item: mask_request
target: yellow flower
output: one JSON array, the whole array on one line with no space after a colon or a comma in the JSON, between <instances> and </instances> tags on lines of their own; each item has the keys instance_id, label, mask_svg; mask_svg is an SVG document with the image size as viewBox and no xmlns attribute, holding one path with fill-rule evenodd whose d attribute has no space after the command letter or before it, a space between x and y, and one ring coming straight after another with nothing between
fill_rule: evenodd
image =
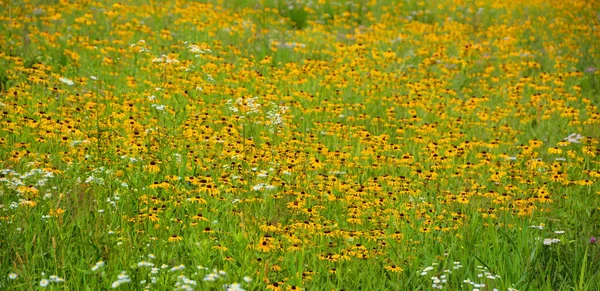
<instances>
[{"instance_id":1,"label":"yellow flower","mask_svg":"<svg viewBox=\"0 0 600 291\"><path fill-rule=\"evenodd\" d=\"M227 247L220 244L217 245L212 247L214 249L221 251L227 251L228 249Z\"/></svg>"},{"instance_id":2,"label":"yellow flower","mask_svg":"<svg viewBox=\"0 0 600 291\"><path fill-rule=\"evenodd\" d=\"M257 244L255 246L256 249L262 252L268 252L274 249L275 249L275 245L273 242L274 239L272 237L268 237L266 236L260 239L262 240Z\"/></svg>"},{"instance_id":3,"label":"yellow flower","mask_svg":"<svg viewBox=\"0 0 600 291\"><path fill-rule=\"evenodd\" d=\"M161 169L160 168L158 165L158 163L154 161L152 161L147 165L144 167L145 171L152 173L156 173L160 172Z\"/></svg>"},{"instance_id":4,"label":"yellow flower","mask_svg":"<svg viewBox=\"0 0 600 291\"><path fill-rule=\"evenodd\" d=\"M559 148L555 147L552 147L548 148L547 152L550 154L562 154L562 150Z\"/></svg>"},{"instance_id":5,"label":"yellow flower","mask_svg":"<svg viewBox=\"0 0 600 291\"><path fill-rule=\"evenodd\" d=\"M404 270L398 266L394 265L387 265L383 267L385 268L385 269L392 272L397 273L401 272Z\"/></svg>"},{"instance_id":6,"label":"yellow flower","mask_svg":"<svg viewBox=\"0 0 600 291\"><path fill-rule=\"evenodd\" d=\"M170 242L179 242L183 240L183 237L179 236L175 234L171 236L170 236L168 240Z\"/></svg>"},{"instance_id":7,"label":"yellow flower","mask_svg":"<svg viewBox=\"0 0 600 291\"><path fill-rule=\"evenodd\" d=\"M272 283L267 285L266 289L268 290L277 291L281 291L282 289L279 283L278 282L274 282Z\"/></svg>"}]
</instances>

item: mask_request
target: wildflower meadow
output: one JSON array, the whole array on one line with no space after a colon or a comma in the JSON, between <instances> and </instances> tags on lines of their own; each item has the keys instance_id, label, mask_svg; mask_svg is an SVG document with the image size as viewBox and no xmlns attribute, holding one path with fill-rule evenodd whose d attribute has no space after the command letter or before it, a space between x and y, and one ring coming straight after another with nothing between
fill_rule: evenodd
<instances>
[{"instance_id":1,"label":"wildflower meadow","mask_svg":"<svg viewBox=\"0 0 600 291\"><path fill-rule=\"evenodd\" d=\"M600 42L600 2L592 0L419 0L254 0L158 1L126 0L0 0L0 290L456 290L600 290Z\"/></svg>"}]
</instances>

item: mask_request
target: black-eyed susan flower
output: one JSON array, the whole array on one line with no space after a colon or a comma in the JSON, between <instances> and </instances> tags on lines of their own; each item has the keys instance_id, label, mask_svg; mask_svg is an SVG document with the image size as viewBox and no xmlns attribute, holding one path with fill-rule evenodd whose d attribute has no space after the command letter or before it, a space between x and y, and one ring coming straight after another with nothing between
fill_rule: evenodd
<instances>
[{"instance_id":1,"label":"black-eyed susan flower","mask_svg":"<svg viewBox=\"0 0 600 291\"><path fill-rule=\"evenodd\" d=\"M267 284L266 289L268 290L275 291L279 291L283 290L282 287L282 285L278 282L274 282Z\"/></svg>"},{"instance_id":2,"label":"black-eyed susan flower","mask_svg":"<svg viewBox=\"0 0 600 291\"><path fill-rule=\"evenodd\" d=\"M144 170L151 173L157 173L161 170L158 164L159 163L155 161L151 161L149 164L144 167Z\"/></svg>"},{"instance_id":3,"label":"black-eyed susan flower","mask_svg":"<svg viewBox=\"0 0 600 291\"><path fill-rule=\"evenodd\" d=\"M183 240L183 237L182 237L178 235L174 234L172 235L168 238L169 243L170 242L179 242Z\"/></svg>"},{"instance_id":4,"label":"black-eyed susan flower","mask_svg":"<svg viewBox=\"0 0 600 291\"><path fill-rule=\"evenodd\" d=\"M402 268L396 265L388 265L384 266L384 268L385 269L391 272L396 273L402 272L403 270Z\"/></svg>"}]
</instances>

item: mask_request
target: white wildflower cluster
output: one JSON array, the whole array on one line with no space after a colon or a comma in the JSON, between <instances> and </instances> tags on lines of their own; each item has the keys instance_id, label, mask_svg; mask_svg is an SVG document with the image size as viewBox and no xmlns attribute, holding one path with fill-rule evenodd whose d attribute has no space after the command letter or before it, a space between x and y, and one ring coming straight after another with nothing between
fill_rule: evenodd
<instances>
[{"instance_id":1,"label":"white wildflower cluster","mask_svg":"<svg viewBox=\"0 0 600 291\"><path fill-rule=\"evenodd\" d=\"M65 77L61 77L60 76L59 81L69 86L73 86L75 84L74 81L71 80Z\"/></svg>"},{"instance_id":2,"label":"white wildflower cluster","mask_svg":"<svg viewBox=\"0 0 600 291\"><path fill-rule=\"evenodd\" d=\"M164 54L159 57L153 59L152 62L153 63L158 63L173 64L178 63L180 62L176 59L171 58L168 56Z\"/></svg>"},{"instance_id":3,"label":"white wildflower cluster","mask_svg":"<svg viewBox=\"0 0 600 291\"><path fill-rule=\"evenodd\" d=\"M173 266L170 270L170 272L172 272L181 271L185 269L185 265L181 265L183 264L177 266Z\"/></svg>"},{"instance_id":4,"label":"white wildflower cluster","mask_svg":"<svg viewBox=\"0 0 600 291\"><path fill-rule=\"evenodd\" d=\"M202 54L211 53L213 52L207 47L203 45L198 45L192 44L188 46L188 51L196 54L195 57L197 58L201 56Z\"/></svg>"},{"instance_id":5,"label":"white wildflower cluster","mask_svg":"<svg viewBox=\"0 0 600 291\"><path fill-rule=\"evenodd\" d=\"M39 285L39 286L43 288L47 287L50 283L60 283L65 282L65 280L55 275L51 275L48 279L44 278L40 280ZM44 273L41 274L44 275Z\"/></svg>"},{"instance_id":6,"label":"white wildflower cluster","mask_svg":"<svg viewBox=\"0 0 600 291\"><path fill-rule=\"evenodd\" d=\"M153 104L150 106L159 111L164 111L166 107L166 105L158 104Z\"/></svg>"},{"instance_id":7,"label":"white wildflower cluster","mask_svg":"<svg viewBox=\"0 0 600 291\"><path fill-rule=\"evenodd\" d=\"M182 264L174 266L163 264L158 267L152 260L156 259L155 254L149 254L145 256L136 264L138 269L146 269L139 274L148 274L148 278L144 278L138 282L144 289L149 290L152 286L158 282L159 273L163 272L171 273L176 272L176 280L172 289L189 291L199 289L204 291L206 286L202 287L202 282L191 279L199 275L198 272L193 272L193 277L183 273L188 269ZM230 291L244 291L241 284L237 283L229 283L225 281L228 273L223 270L213 269L211 272L208 268L201 266L196 266L197 270L206 272L202 281L210 285L218 281L222 282L224 289ZM122 271L118 276L116 281L112 282L111 288L117 288L124 284L132 282L131 278L126 271ZM103 261L99 261L90 269L95 272L107 265ZM249 283L253 281L252 278L246 276L242 278L244 282ZM10 273L8 279L15 279L18 277L16 273ZM49 282L55 282L54 276L50 276ZM58 282L63 279L58 278ZM149 273L145 273L149 270Z\"/></svg>"},{"instance_id":8,"label":"white wildflower cluster","mask_svg":"<svg viewBox=\"0 0 600 291\"><path fill-rule=\"evenodd\" d=\"M173 156L175 157L175 161L178 163L181 163L182 161L182 155L178 153L174 153ZM182 178L178 177L177 176L178 180Z\"/></svg>"},{"instance_id":9,"label":"white wildflower cluster","mask_svg":"<svg viewBox=\"0 0 600 291\"><path fill-rule=\"evenodd\" d=\"M0 184L5 184L10 189L14 190L17 194L17 196L21 196L29 192L39 192L38 187L45 186L48 180L54 177L54 172L36 168L28 172L21 174L10 169L4 169L0 170ZM9 209L15 209L22 205L31 205L32 201L29 199L18 199L18 201L12 201L9 205ZM44 198L53 196L51 193L45 193ZM0 205L0 209L4 207L4 205ZM0 192L0 197L4 193ZM7 222L12 223L9 219Z\"/></svg>"},{"instance_id":10,"label":"white wildflower cluster","mask_svg":"<svg viewBox=\"0 0 600 291\"><path fill-rule=\"evenodd\" d=\"M422 17L423 15L427 15L431 13L431 10L428 9L424 10L421 9L421 10L410 11L410 15L406 16L405 19L409 21L411 21L418 17Z\"/></svg>"},{"instance_id":11,"label":"white wildflower cluster","mask_svg":"<svg viewBox=\"0 0 600 291\"><path fill-rule=\"evenodd\" d=\"M490 290L497 291L498 289L486 285L493 285L493 281L499 279L501 276L494 274L485 267L483 266L476 266L477 279L478 277L477 282L468 278L462 281L462 283L467 284L469 288L473 288L470 290ZM449 280L449 276L455 271L463 268L462 262L455 261L452 265L451 269L446 269L434 276L430 277L432 283L431 288L434 289L444 289L447 285ZM419 275L425 276L436 269L437 263L432 263L432 265L424 268ZM447 286L451 289L452 286Z\"/></svg>"},{"instance_id":12,"label":"white wildflower cluster","mask_svg":"<svg viewBox=\"0 0 600 291\"><path fill-rule=\"evenodd\" d=\"M275 46L279 48L289 49L292 50L296 48L305 48L306 46L306 44L294 42L283 42L273 41L272 40L271 45Z\"/></svg>"},{"instance_id":13,"label":"white wildflower cluster","mask_svg":"<svg viewBox=\"0 0 600 291\"><path fill-rule=\"evenodd\" d=\"M117 203L120 199L120 195L116 192L115 192L112 197L107 197L105 201L111 205L116 208L117 207Z\"/></svg>"},{"instance_id":14,"label":"white wildflower cluster","mask_svg":"<svg viewBox=\"0 0 600 291\"><path fill-rule=\"evenodd\" d=\"M131 282L131 278L127 275L126 271L122 271L118 276L116 281L113 282L111 286L112 288L116 288L123 284L129 283Z\"/></svg>"},{"instance_id":15,"label":"white wildflower cluster","mask_svg":"<svg viewBox=\"0 0 600 291\"><path fill-rule=\"evenodd\" d=\"M74 147L81 144L90 144L90 141L86 139L84 140L75 140L71 141L70 146Z\"/></svg>"},{"instance_id":16,"label":"white wildflower cluster","mask_svg":"<svg viewBox=\"0 0 600 291\"><path fill-rule=\"evenodd\" d=\"M103 185L105 184L104 179L99 177L95 177L93 173L92 175L88 176L89 177L85 180L85 184L92 184Z\"/></svg>"},{"instance_id":17,"label":"white wildflower cluster","mask_svg":"<svg viewBox=\"0 0 600 291\"><path fill-rule=\"evenodd\" d=\"M549 246L556 244L558 244L562 241L560 239L556 238L545 238L542 240L541 237L536 237L535 239L536 241L540 241L541 240L544 245ZM537 229L542 230L544 229L544 225L534 225L532 226L529 227ZM565 233L566 232L562 230L558 230L553 232L555 233L553 234L561 235Z\"/></svg>"},{"instance_id":18,"label":"white wildflower cluster","mask_svg":"<svg viewBox=\"0 0 600 291\"><path fill-rule=\"evenodd\" d=\"M448 270L444 270L441 275L437 276L434 276L430 277L432 283L431 287L434 289L443 289L443 288L447 283L448 278L447 277L450 272L452 271ZM433 271L438 265L438 263L432 263L432 265L424 268L421 272L420 274L421 276L425 276L429 274L429 272Z\"/></svg>"},{"instance_id":19,"label":"white wildflower cluster","mask_svg":"<svg viewBox=\"0 0 600 291\"><path fill-rule=\"evenodd\" d=\"M258 184L253 186L252 189L253 191L270 190L274 189L275 187L276 186L264 183L260 183Z\"/></svg>"},{"instance_id":20,"label":"white wildflower cluster","mask_svg":"<svg viewBox=\"0 0 600 291\"><path fill-rule=\"evenodd\" d=\"M283 117L285 113L290 109L286 106L282 106L272 103L271 102L272 108L270 111L268 111L266 115L268 120L269 120L269 124L271 127L270 131L273 133L277 130L275 129L285 126L284 120Z\"/></svg>"},{"instance_id":21,"label":"white wildflower cluster","mask_svg":"<svg viewBox=\"0 0 600 291\"><path fill-rule=\"evenodd\" d=\"M49 281L52 283L60 283L65 281L64 279L59 277L55 275L51 275L49 278Z\"/></svg>"},{"instance_id":22,"label":"white wildflower cluster","mask_svg":"<svg viewBox=\"0 0 600 291\"><path fill-rule=\"evenodd\" d=\"M141 158L131 157L124 155L123 155L119 157L123 160L127 159L128 160L130 164L132 164L142 161L142 159Z\"/></svg>"},{"instance_id":23,"label":"white wildflower cluster","mask_svg":"<svg viewBox=\"0 0 600 291\"><path fill-rule=\"evenodd\" d=\"M430 271L434 270L435 267L433 267L438 265L437 263L433 263L432 266L425 267L421 272L420 275L423 276L427 275Z\"/></svg>"},{"instance_id":24,"label":"white wildflower cluster","mask_svg":"<svg viewBox=\"0 0 600 291\"><path fill-rule=\"evenodd\" d=\"M197 284L198 283L194 280L190 279L183 275L179 275L177 279L175 286L175 290L181 290L190 291L194 290Z\"/></svg>"},{"instance_id":25,"label":"white wildflower cluster","mask_svg":"<svg viewBox=\"0 0 600 291\"><path fill-rule=\"evenodd\" d=\"M495 280L500 278L500 276L492 273L485 267L483 266L476 266L477 272L477 277L481 280ZM464 280L463 283L470 285L475 289L472 290L479 290L486 287L486 283L478 283L468 278L468 279ZM490 290L494 290L496 291L499 290L494 288Z\"/></svg>"},{"instance_id":26,"label":"white wildflower cluster","mask_svg":"<svg viewBox=\"0 0 600 291\"><path fill-rule=\"evenodd\" d=\"M228 109L235 113L241 112L246 115L259 113L259 109L261 105L258 101L258 97L243 98L241 97L233 101L232 99L227 101Z\"/></svg>"},{"instance_id":27,"label":"white wildflower cluster","mask_svg":"<svg viewBox=\"0 0 600 291\"><path fill-rule=\"evenodd\" d=\"M585 137L579 134L573 133L567 137L562 140L572 143L581 143L581 140Z\"/></svg>"},{"instance_id":28,"label":"white wildflower cluster","mask_svg":"<svg viewBox=\"0 0 600 291\"><path fill-rule=\"evenodd\" d=\"M454 264L453 265L452 269L457 270L463 267L461 264L461 262L456 261L452 263Z\"/></svg>"},{"instance_id":29,"label":"white wildflower cluster","mask_svg":"<svg viewBox=\"0 0 600 291\"><path fill-rule=\"evenodd\" d=\"M344 171L330 171L329 174L336 175L345 175L348 174Z\"/></svg>"},{"instance_id":30,"label":"white wildflower cluster","mask_svg":"<svg viewBox=\"0 0 600 291\"><path fill-rule=\"evenodd\" d=\"M141 268L142 267L154 267L154 263L142 260L143 261L138 262L137 265L137 266Z\"/></svg>"},{"instance_id":31,"label":"white wildflower cluster","mask_svg":"<svg viewBox=\"0 0 600 291\"><path fill-rule=\"evenodd\" d=\"M447 282L447 276L444 274L439 276L433 276L430 278L432 281L432 288L435 289L443 289L444 286Z\"/></svg>"},{"instance_id":32,"label":"white wildflower cluster","mask_svg":"<svg viewBox=\"0 0 600 291\"><path fill-rule=\"evenodd\" d=\"M555 244L557 244L561 242L561 240L556 238L546 238L543 240L543 244L549 246Z\"/></svg>"},{"instance_id":33,"label":"white wildflower cluster","mask_svg":"<svg viewBox=\"0 0 600 291\"><path fill-rule=\"evenodd\" d=\"M146 43L144 39L140 40L136 43L130 45L130 47L134 48L134 47L138 49L138 53L148 53L151 51L146 47Z\"/></svg>"},{"instance_id":34,"label":"white wildflower cluster","mask_svg":"<svg viewBox=\"0 0 600 291\"><path fill-rule=\"evenodd\" d=\"M0 179L0 183L5 184L10 188L17 191L20 195L23 191L21 186L32 185L35 187L44 186L50 178L55 177L53 172L35 168L25 173L21 174L11 169L4 169L0 170L0 174L3 176ZM31 181L35 179L35 183Z\"/></svg>"},{"instance_id":35,"label":"white wildflower cluster","mask_svg":"<svg viewBox=\"0 0 600 291\"><path fill-rule=\"evenodd\" d=\"M223 277L227 275L226 271L213 269L214 270L210 273L204 276L203 280L205 281L212 282L216 281Z\"/></svg>"},{"instance_id":36,"label":"white wildflower cluster","mask_svg":"<svg viewBox=\"0 0 600 291\"><path fill-rule=\"evenodd\" d=\"M244 291L246 290L240 287L242 286L238 283L231 283L233 284L229 284L223 285L223 286L226 291Z\"/></svg>"},{"instance_id":37,"label":"white wildflower cluster","mask_svg":"<svg viewBox=\"0 0 600 291\"><path fill-rule=\"evenodd\" d=\"M96 169L92 170L92 172L86 179L84 183L86 184L90 184L105 185L105 183L104 178L98 177L105 174L109 174L113 171L105 169L104 167L101 167Z\"/></svg>"}]
</instances>

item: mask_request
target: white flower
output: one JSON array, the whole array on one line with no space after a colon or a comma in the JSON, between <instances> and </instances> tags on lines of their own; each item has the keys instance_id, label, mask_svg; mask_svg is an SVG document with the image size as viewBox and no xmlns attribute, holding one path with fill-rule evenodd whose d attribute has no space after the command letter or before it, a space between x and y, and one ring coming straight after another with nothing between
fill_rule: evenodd
<instances>
[{"instance_id":1,"label":"white flower","mask_svg":"<svg viewBox=\"0 0 600 291\"><path fill-rule=\"evenodd\" d=\"M245 276L243 279L244 281L248 283L252 282L252 278L248 277L249 276Z\"/></svg>"},{"instance_id":2,"label":"white flower","mask_svg":"<svg viewBox=\"0 0 600 291\"><path fill-rule=\"evenodd\" d=\"M246 290L240 287L242 286L238 283L232 283L231 285L225 286L228 288L225 290L230 291L244 291Z\"/></svg>"},{"instance_id":3,"label":"white flower","mask_svg":"<svg viewBox=\"0 0 600 291\"><path fill-rule=\"evenodd\" d=\"M63 77L59 78L59 80L60 81L70 86L74 85L74 82L71 80L67 78Z\"/></svg>"},{"instance_id":4,"label":"white flower","mask_svg":"<svg viewBox=\"0 0 600 291\"><path fill-rule=\"evenodd\" d=\"M151 106L157 110L162 111L165 109L166 105L152 104Z\"/></svg>"},{"instance_id":5,"label":"white flower","mask_svg":"<svg viewBox=\"0 0 600 291\"><path fill-rule=\"evenodd\" d=\"M548 245L557 244L561 242L561 240L560 239L552 238L548 238L544 239L543 243L544 245Z\"/></svg>"},{"instance_id":6,"label":"white flower","mask_svg":"<svg viewBox=\"0 0 600 291\"><path fill-rule=\"evenodd\" d=\"M92 271L96 271L100 268L104 266L105 266L105 262L101 261L100 261L96 263L94 267L91 268Z\"/></svg>"},{"instance_id":7,"label":"white flower","mask_svg":"<svg viewBox=\"0 0 600 291\"><path fill-rule=\"evenodd\" d=\"M8 274L8 278L12 280L16 279L18 276L16 273L13 272Z\"/></svg>"},{"instance_id":8,"label":"white flower","mask_svg":"<svg viewBox=\"0 0 600 291\"><path fill-rule=\"evenodd\" d=\"M50 282L49 281L48 279L42 279L39 283L40 287L44 288L48 286Z\"/></svg>"},{"instance_id":9,"label":"white flower","mask_svg":"<svg viewBox=\"0 0 600 291\"><path fill-rule=\"evenodd\" d=\"M219 277L219 276L213 273L209 273L211 274L207 274L203 279L205 281L211 281L209 282L216 281Z\"/></svg>"},{"instance_id":10,"label":"white flower","mask_svg":"<svg viewBox=\"0 0 600 291\"><path fill-rule=\"evenodd\" d=\"M581 143L581 141L580 140L584 138L582 135L574 133L572 133L566 138L563 139L571 143Z\"/></svg>"},{"instance_id":11,"label":"white flower","mask_svg":"<svg viewBox=\"0 0 600 291\"><path fill-rule=\"evenodd\" d=\"M195 45L190 45L188 46L189 52L194 53L204 54L208 52L212 52L210 49L206 48L202 48L201 46ZM194 56L197 57L199 57L199 55Z\"/></svg>"},{"instance_id":12,"label":"white flower","mask_svg":"<svg viewBox=\"0 0 600 291\"><path fill-rule=\"evenodd\" d=\"M137 263L138 267L154 267L154 264L150 262L145 261L141 261Z\"/></svg>"},{"instance_id":13,"label":"white flower","mask_svg":"<svg viewBox=\"0 0 600 291\"><path fill-rule=\"evenodd\" d=\"M50 281L50 282L54 282L58 283L66 281L64 279L59 277L55 275L52 275L49 277Z\"/></svg>"}]
</instances>

